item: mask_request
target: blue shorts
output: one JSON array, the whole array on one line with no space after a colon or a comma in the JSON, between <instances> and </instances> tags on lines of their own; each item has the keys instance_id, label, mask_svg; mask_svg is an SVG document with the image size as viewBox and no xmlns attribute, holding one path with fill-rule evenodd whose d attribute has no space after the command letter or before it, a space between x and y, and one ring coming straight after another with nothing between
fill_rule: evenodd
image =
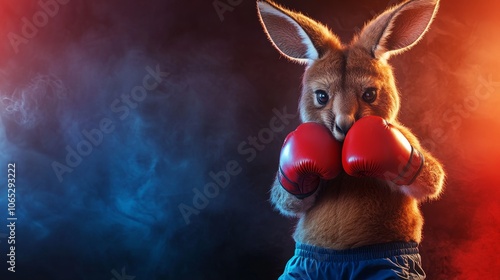
<instances>
[{"instance_id":1,"label":"blue shorts","mask_svg":"<svg viewBox=\"0 0 500 280\"><path fill-rule=\"evenodd\" d=\"M422 267L417 243L398 242L374 245L344 250L337 250L327 249L305 244L297 243L294 256L287 263L284 273L278 280L301 279L299 280L318 279L360 279L364 280L369 279L425 279L425 274Z\"/></svg>"}]
</instances>

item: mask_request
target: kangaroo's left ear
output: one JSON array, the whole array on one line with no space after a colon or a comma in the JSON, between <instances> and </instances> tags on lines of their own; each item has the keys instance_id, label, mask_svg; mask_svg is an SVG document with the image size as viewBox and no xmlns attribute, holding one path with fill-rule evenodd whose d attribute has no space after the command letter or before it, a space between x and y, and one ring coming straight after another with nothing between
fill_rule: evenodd
<instances>
[{"instance_id":1,"label":"kangaroo's left ear","mask_svg":"<svg viewBox=\"0 0 500 280\"><path fill-rule=\"evenodd\" d=\"M300 13L289 10L269 0L257 1L258 12L261 23L268 37L278 51L280 51L284 56L293 61L301 63L309 63L322 57L328 49L340 49L341 45L340 40L323 25Z\"/></svg>"},{"instance_id":2,"label":"kangaroo's left ear","mask_svg":"<svg viewBox=\"0 0 500 280\"><path fill-rule=\"evenodd\" d=\"M356 45L360 45L369 51L375 59L386 59L395 54L400 53L414 46L423 36L428 29L438 9L439 4L439 0L412 0L400 4L385 11L366 25L352 44Z\"/></svg>"}]
</instances>

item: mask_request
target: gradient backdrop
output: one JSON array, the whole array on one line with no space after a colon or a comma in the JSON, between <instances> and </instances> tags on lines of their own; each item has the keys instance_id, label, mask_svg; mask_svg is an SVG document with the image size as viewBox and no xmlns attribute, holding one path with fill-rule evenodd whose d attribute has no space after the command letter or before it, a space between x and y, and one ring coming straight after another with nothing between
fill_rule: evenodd
<instances>
[{"instance_id":1,"label":"gradient backdrop","mask_svg":"<svg viewBox=\"0 0 500 280\"><path fill-rule=\"evenodd\" d=\"M288 63L268 42L257 20L254 0L191 1L148 1L20 0L0 2L0 82L1 114L0 137L0 264L2 279L137 279L276 279L293 253L293 221L279 215L268 203L268 191L277 167L280 148L283 138L299 124L296 111L303 66ZM443 0L440 11L430 31L422 42L412 50L392 59L402 98L401 119L445 165L448 175L445 193L440 200L422 205L426 221L421 252L429 279L492 279L500 274L499 246L500 242L500 143L500 31L499 4L488 1ZM283 5L302 11L328 25L346 42L372 16L398 1L314 1L280 0ZM7 273L7 163L16 162L16 273ZM281 131L268 129L273 118L282 120ZM200 197L206 187L210 197ZM191 213L184 217L180 209Z\"/></svg>"}]
</instances>

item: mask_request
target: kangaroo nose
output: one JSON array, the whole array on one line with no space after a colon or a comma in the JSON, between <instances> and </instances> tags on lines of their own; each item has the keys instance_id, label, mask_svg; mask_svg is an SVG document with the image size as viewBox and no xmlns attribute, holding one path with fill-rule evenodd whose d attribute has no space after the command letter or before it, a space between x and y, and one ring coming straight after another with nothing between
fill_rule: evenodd
<instances>
[{"instance_id":1,"label":"kangaroo nose","mask_svg":"<svg viewBox=\"0 0 500 280\"><path fill-rule=\"evenodd\" d=\"M335 125L336 130L345 136L347 133L350 127L344 126L339 126L337 123L336 126Z\"/></svg>"},{"instance_id":2,"label":"kangaroo nose","mask_svg":"<svg viewBox=\"0 0 500 280\"><path fill-rule=\"evenodd\" d=\"M335 128L337 131L345 136L349 130L352 126L354 122L354 118L340 116L336 118L335 124Z\"/></svg>"}]
</instances>

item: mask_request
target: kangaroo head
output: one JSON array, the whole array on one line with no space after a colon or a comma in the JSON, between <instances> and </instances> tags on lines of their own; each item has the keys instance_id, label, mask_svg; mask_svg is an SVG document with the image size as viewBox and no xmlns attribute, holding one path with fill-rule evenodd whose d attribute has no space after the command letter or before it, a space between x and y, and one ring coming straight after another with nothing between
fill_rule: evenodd
<instances>
[{"instance_id":1,"label":"kangaroo head","mask_svg":"<svg viewBox=\"0 0 500 280\"><path fill-rule=\"evenodd\" d=\"M399 96L388 60L390 56L404 51L416 44L427 30L437 10L439 0L411 0L388 9L365 25L349 44L343 45L337 36L323 25L299 13L284 8L270 1L261 1L257 3L261 22L271 42L283 55L293 61L306 64L299 107L302 122L313 121L325 124L330 129L337 140L342 141L353 123L361 117L372 115L379 116L391 122L395 120L400 107Z\"/></svg>"}]
</instances>

